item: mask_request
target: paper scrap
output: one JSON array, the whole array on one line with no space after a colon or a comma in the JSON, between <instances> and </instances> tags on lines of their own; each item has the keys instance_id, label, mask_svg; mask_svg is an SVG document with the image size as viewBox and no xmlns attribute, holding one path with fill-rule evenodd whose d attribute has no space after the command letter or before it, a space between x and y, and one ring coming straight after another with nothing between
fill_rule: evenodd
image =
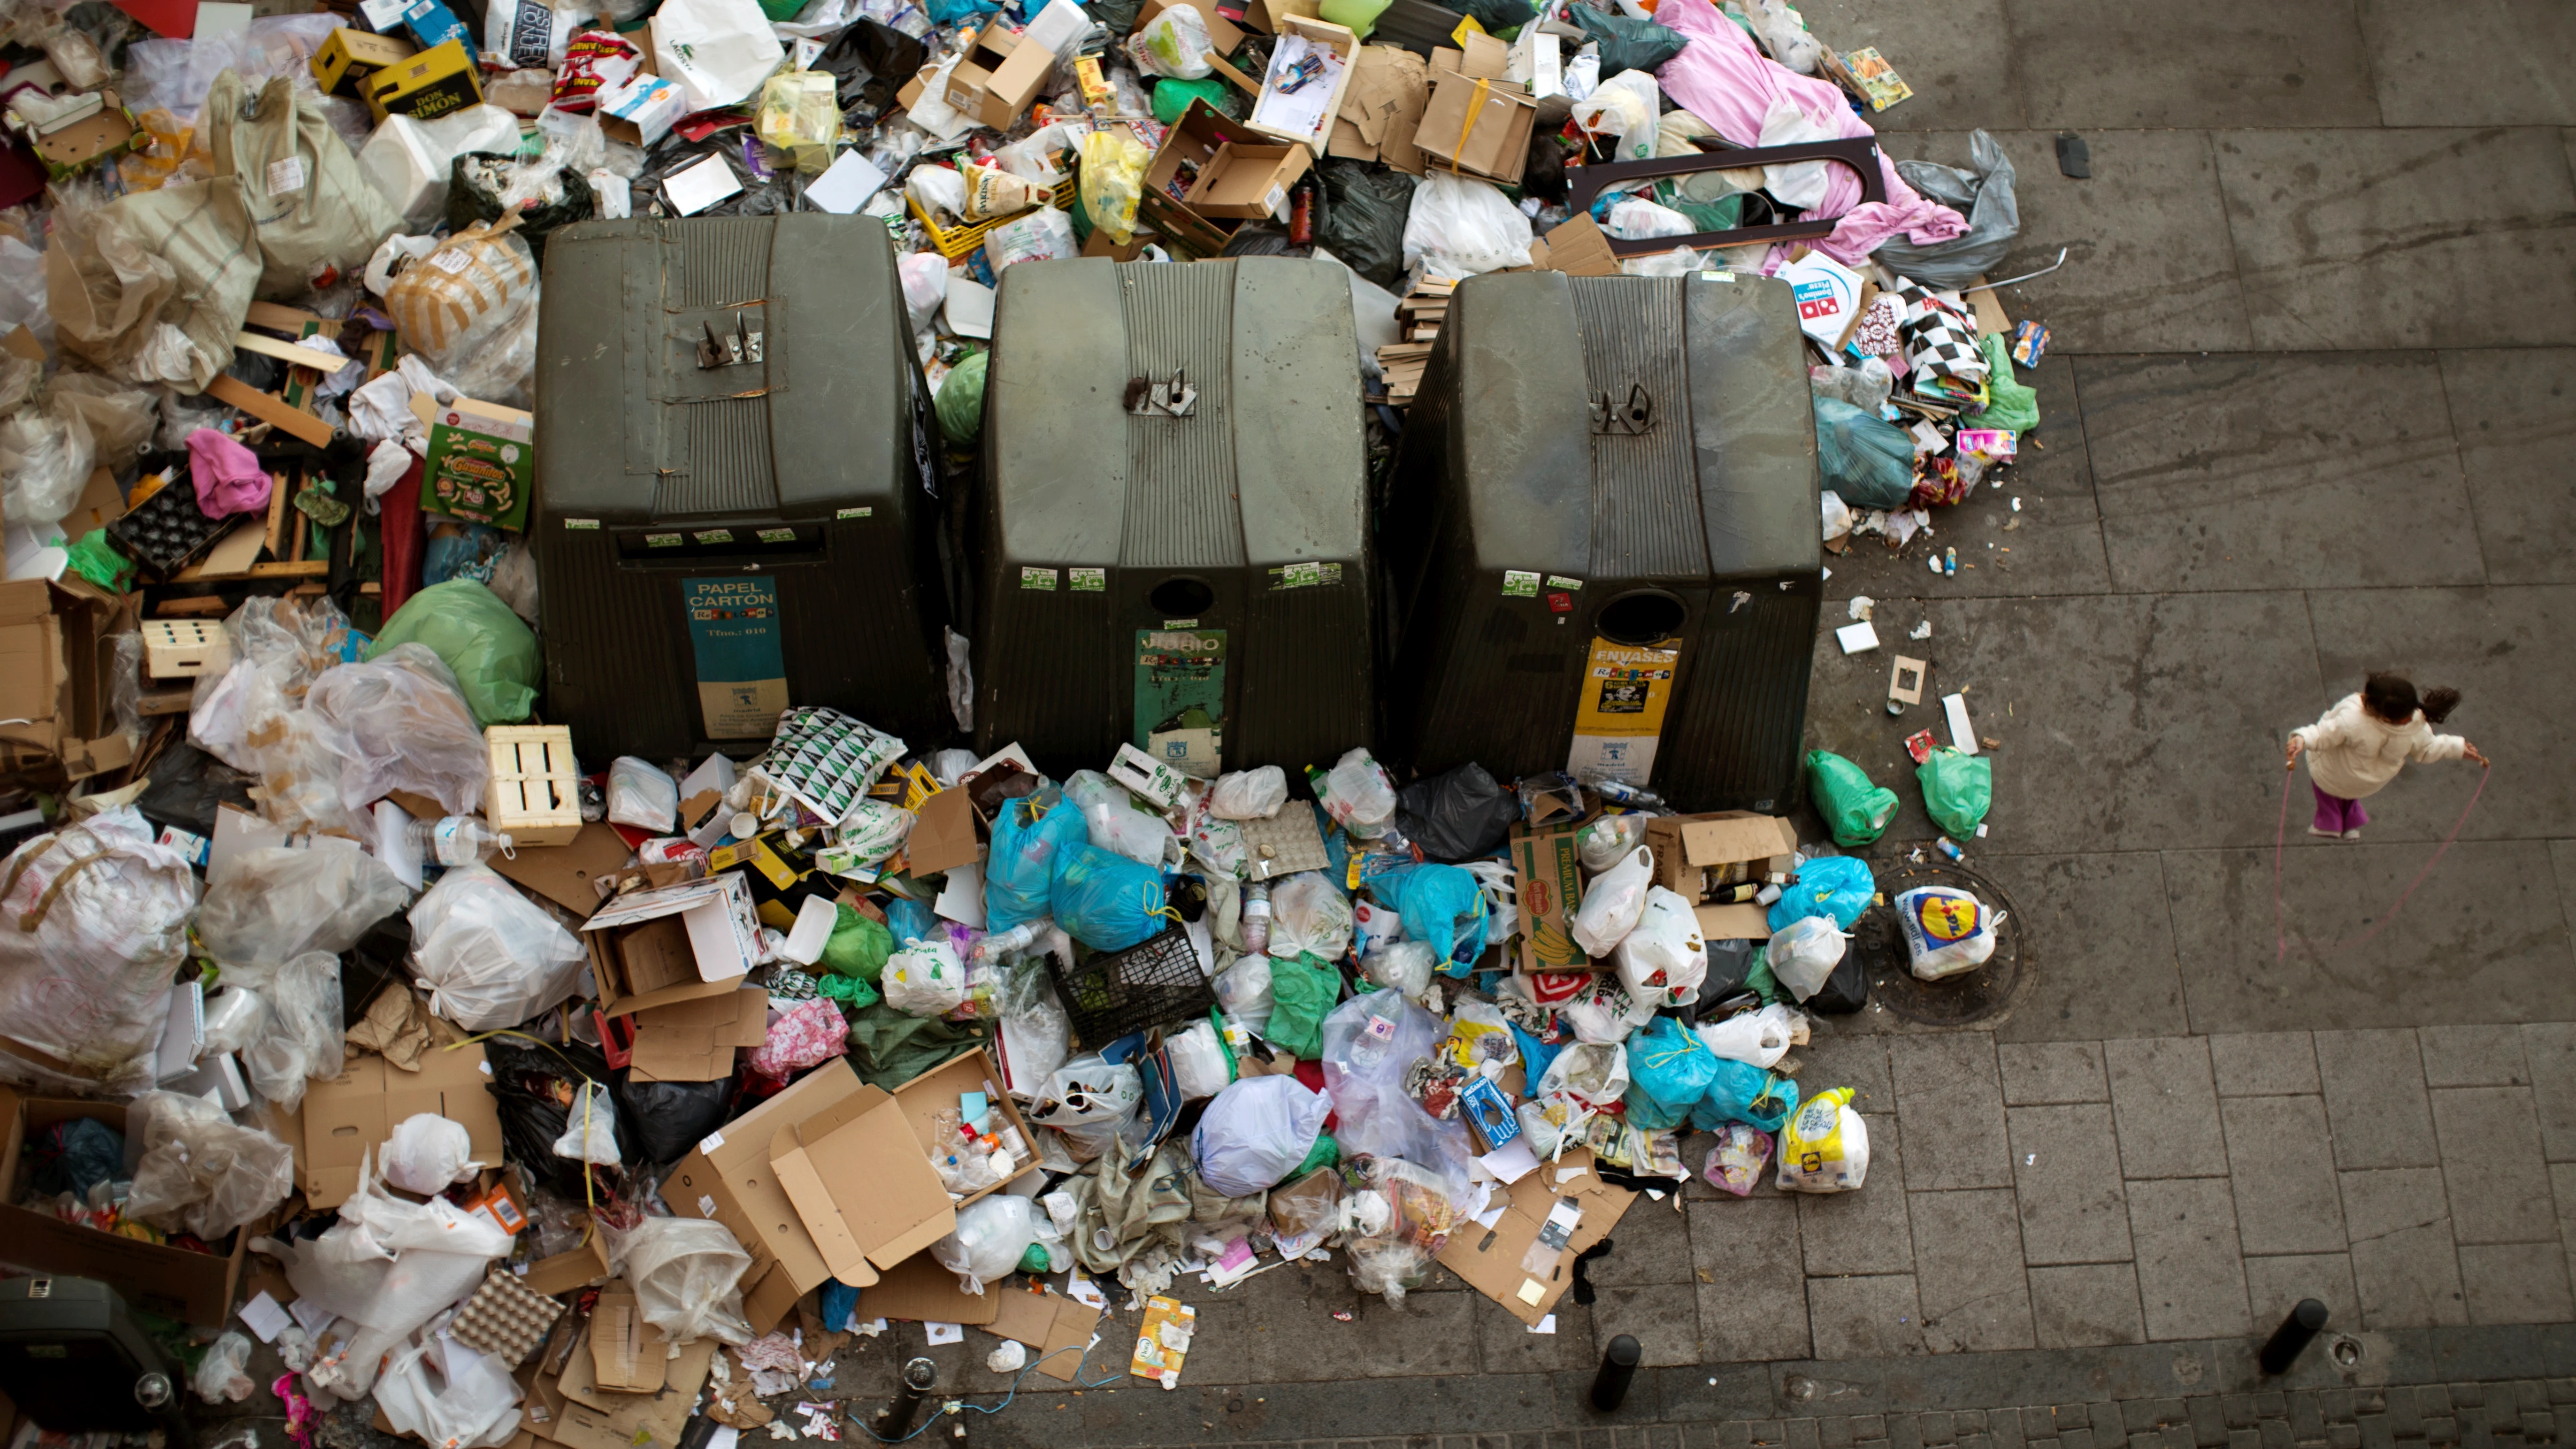
<instances>
[{"instance_id":1,"label":"paper scrap","mask_svg":"<svg viewBox=\"0 0 2576 1449\"><path fill-rule=\"evenodd\" d=\"M323 1329L338 1318L336 1314L311 1297L301 1297L287 1307L298 1324L304 1328L308 1335L318 1338Z\"/></svg>"},{"instance_id":2,"label":"paper scrap","mask_svg":"<svg viewBox=\"0 0 2576 1449\"><path fill-rule=\"evenodd\" d=\"M273 1343L278 1334L294 1322L293 1316L266 1291L261 1291L241 1307L240 1316L263 1343Z\"/></svg>"},{"instance_id":3,"label":"paper scrap","mask_svg":"<svg viewBox=\"0 0 2576 1449\"><path fill-rule=\"evenodd\" d=\"M1108 1305L1107 1295L1093 1281L1078 1274L1068 1276L1065 1292L1068 1296L1095 1309L1105 1310Z\"/></svg>"},{"instance_id":4,"label":"paper scrap","mask_svg":"<svg viewBox=\"0 0 2576 1449\"><path fill-rule=\"evenodd\" d=\"M701 161L663 177L663 188L675 211L682 217L692 216L743 190L741 183L721 153L709 155Z\"/></svg>"},{"instance_id":5,"label":"paper scrap","mask_svg":"<svg viewBox=\"0 0 2576 1449\"><path fill-rule=\"evenodd\" d=\"M924 1321L926 1341L932 1345L960 1343L963 1339L963 1329L960 1324L934 1321Z\"/></svg>"},{"instance_id":6,"label":"paper scrap","mask_svg":"<svg viewBox=\"0 0 2576 1449\"><path fill-rule=\"evenodd\" d=\"M1481 1166L1506 1185L1514 1183L1538 1166L1537 1160L1525 1137L1514 1139L1495 1151L1476 1159Z\"/></svg>"},{"instance_id":7,"label":"paper scrap","mask_svg":"<svg viewBox=\"0 0 2576 1449\"><path fill-rule=\"evenodd\" d=\"M942 918L955 921L971 929L983 930L986 922L985 894L981 877L982 863L978 861L950 867L945 874L945 887L934 902L934 913Z\"/></svg>"},{"instance_id":8,"label":"paper scrap","mask_svg":"<svg viewBox=\"0 0 2576 1449\"><path fill-rule=\"evenodd\" d=\"M823 211L838 215L847 215L856 211L887 184L887 175L856 149L844 152L806 188L805 196Z\"/></svg>"},{"instance_id":9,"label":"paper scrap","mask_svg":"<svg viewBox=\"0 0 2576 1449\"><path fill-rule=\"evenodd\" d=\"M1528 1331L1533 1334L1554 1335L1557 1331L1557 1319L1553 1313L1548 1313L1536 1324L1529 1327Z\"/></svg>"}]
</instances>

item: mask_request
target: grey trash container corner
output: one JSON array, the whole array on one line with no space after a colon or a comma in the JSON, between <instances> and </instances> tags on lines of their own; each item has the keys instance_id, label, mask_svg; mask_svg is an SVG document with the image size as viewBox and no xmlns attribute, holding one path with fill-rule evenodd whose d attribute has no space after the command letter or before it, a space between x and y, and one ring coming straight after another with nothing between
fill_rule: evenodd
<instances>
[{"instance_id":1,"label":"grey trash container corner","mask_svg":"<svg viewBox=\"0 0 2576 1449\"><path fill-rule=\"evenodd\" d=\"M1104 766L1123 742L1192 773L1329 762L1371 737L1374 708L1372 577L1360 379L1346 272L1329 263L1275 257L1182 264L1117 264L1101 259L1017 264L1002 276L984 419L984 479L973 511L975 728L981 749L1019 742L1050 773ZM1134 411L1138 397L1177 379L1193 393L1185 416Z\"/></svg>"},{"instance_id":2,"label":"grey trash container corner","mask_svg":"<svg viewBox=\"0 0 2576 1449\"><path fill-rule=\"evenodd\" d=\"M586 760L626 752L655 758L760 748L786 705L830 705L924 745L955 729L946 704L943 628L948 619L928 393L916 361L887 229L875 218L790 214L758 217L590 222L566 226L551 239L543 272L536 389L537 509L530 527L543 598L547 718L569 725ZM704 368L698 350L710 323L723 337L760 333L759 359Z\"/></svg>"},{"instance_id":3,"label":"grey trash container corner","mask_svg":"<svg viewBox=\"0 0 2576 1449\"><path fill-rule=\"evenodd\" d=\"M1793 797L1821 587L1817 463L1804 357L1790 288L1769 279L1582 277L1536 272L1479 276L1459 286L1406 429L1385 520L1391 752L1426 774L1478 760L1499 778L1558 769L1647 783L1684 808L1784 810Z\"/></svg>"}]
</instances>

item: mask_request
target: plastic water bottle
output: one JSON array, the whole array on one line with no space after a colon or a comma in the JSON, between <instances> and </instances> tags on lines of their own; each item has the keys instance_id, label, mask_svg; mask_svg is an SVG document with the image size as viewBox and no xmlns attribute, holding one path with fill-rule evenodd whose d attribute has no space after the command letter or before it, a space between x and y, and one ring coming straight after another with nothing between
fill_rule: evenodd
<instances>
[{"instance_id":1,"label":"plastic water bottle","mask_svg":"<svg viewBox=\"0 0 2576 1449\"><path fill-rule=\"evenodd\" d=\"M514 856L512 837L505 833L495 833L478 818L463 816L446 816L434 821L413 821L409 827L413 841L422 854L445 868L487 860L495 853Z\"/></svg>"},{"instance_id":2,"label":"plastic water bottle","mask_svg":"<svg viewBox=\"0 0 2576 1449\"><path fill-rule=\"evenodd\" d=\"M1241 933L1248 954L1267 954L1272 913L1269 885L1265 882L1255 882L1246 887L1241 916Z\"/></svg>"},{"instance_id":3,"label":"plastic water bottle","mask_svg":"<svg viewBox=\"0 0 2576 1449\"><path fill-rule=\"evenodd\" d=\"M971 959L981 962L999 961L1021 952L1038 940L1048 923L1044 918L1024 922L1005 931L988 935L977 942L970 954Z\"/></svg>"}]
</instances>

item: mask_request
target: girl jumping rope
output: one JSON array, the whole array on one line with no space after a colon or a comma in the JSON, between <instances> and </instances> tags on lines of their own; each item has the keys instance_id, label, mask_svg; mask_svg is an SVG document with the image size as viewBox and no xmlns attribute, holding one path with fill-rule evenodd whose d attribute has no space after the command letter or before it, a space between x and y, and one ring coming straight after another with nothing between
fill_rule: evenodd
<instances>
[{"instance_id":1,"label":"girl jumping rope","mask_svg":"<svg viewBox=\"0 0 2576 1449\"><path fill-rule=\"evenodd\" d=\"M2355 841L2369 818L2361 802L2391 782L2405 763L2468 759L2486 767L2490 762L2475 746L2459 736L2435 733L2432 727L2444 721L2461 697L2455 689L2436 688L2419 695L2411 681L2396 673L2372 673L2361 691L2341 699L2316 723L2293 731L2286 745L2285 768L2294 768L2302 752L2306 753L2317 806L2309 835Z\"/></svg>"}]
</instances>

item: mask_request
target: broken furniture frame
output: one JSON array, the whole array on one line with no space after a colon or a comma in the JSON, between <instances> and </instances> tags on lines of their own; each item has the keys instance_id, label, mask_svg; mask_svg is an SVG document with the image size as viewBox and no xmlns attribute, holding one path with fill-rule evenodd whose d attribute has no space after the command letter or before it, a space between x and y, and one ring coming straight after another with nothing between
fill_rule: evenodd
<instances>
[{"instance_id":1,"label":"broken furniture frame","mask_svg":"<svg viewBox=\"0 0 2576 1449\"><path fill-rule=\"evenodd\" d=\"M1603 189L1622 182L1816 160L1833 161L1853 168L1862 184L1861 204L1885 202L1886 192L1878 145L1868 137L1750 149L1724 149L1713 137L1694 138L1704 154L1694 157L1674 157L1567 167L1567 208L1577 215L1586 214ZM1705 248L1820 239L1831 234L1839 218L1818 218L1683 235L1636 239L1608 239L1612 254L1623 257L1660 253L1678 247Z\"/></svg>"}]
</instances>

